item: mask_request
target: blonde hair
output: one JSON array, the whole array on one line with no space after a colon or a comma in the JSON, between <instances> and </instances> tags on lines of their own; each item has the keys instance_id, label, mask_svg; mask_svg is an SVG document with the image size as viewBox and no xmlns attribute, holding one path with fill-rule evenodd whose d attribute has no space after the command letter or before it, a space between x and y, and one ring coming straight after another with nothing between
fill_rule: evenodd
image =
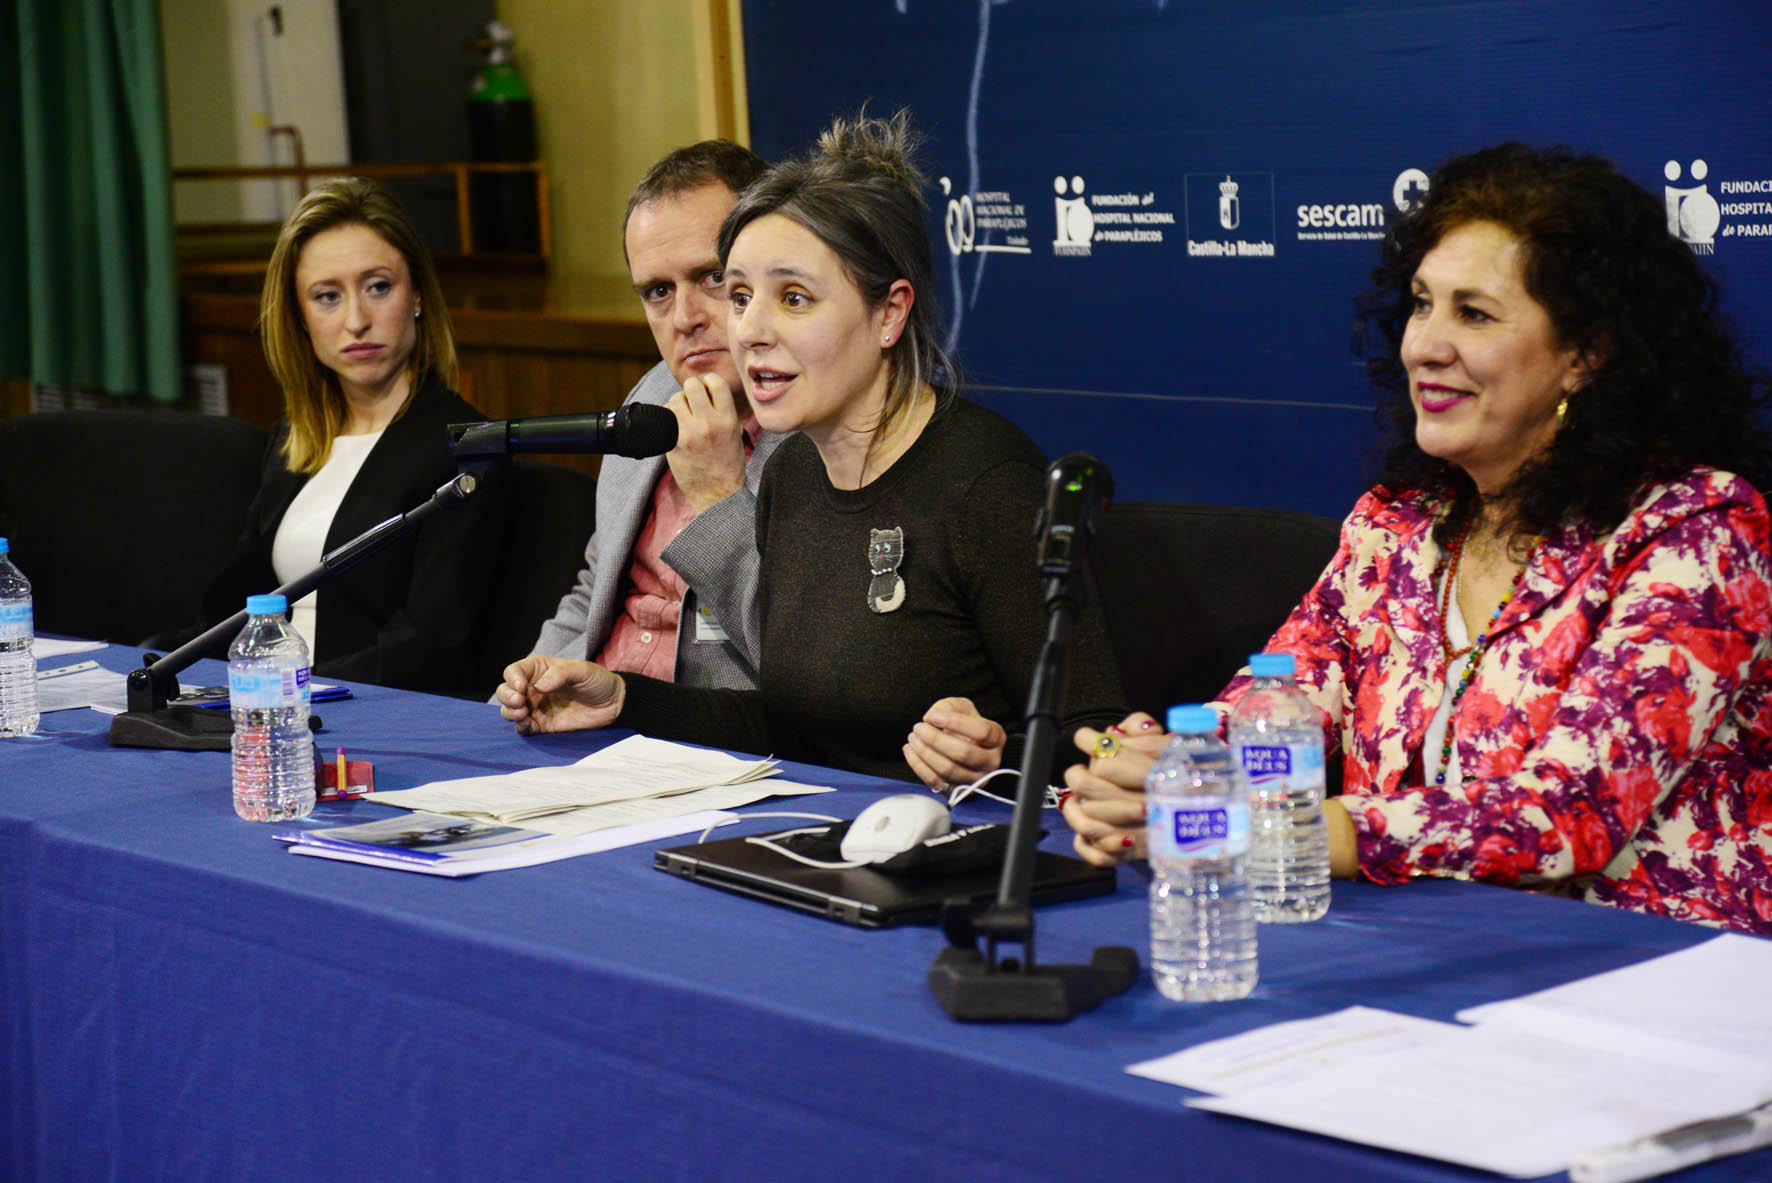
<instances>
[{"instance_id":1,"label":"blonde hair","mask_svg":"<svg viewBox=\"0 0 1772 1183\"><path fill-rule=\"evenodd\" d=\"M265 275L259 325L266 360L283 393L289 430L283 446L286 467L292 472L313 473L322 468L345 421L346 403L335 372L320 363L307 333L295 291L295 271L303 248L317 233L354 223L368 227L403 255L424 315L416 321L416 342L407 367L409 378L407 403L433 374L452 389L458 381L457 362L452 328L434 264L413 223L395 198L377 182L362 177L327 181L305 195L282 227Z\"/></svg>"}]
</instances>

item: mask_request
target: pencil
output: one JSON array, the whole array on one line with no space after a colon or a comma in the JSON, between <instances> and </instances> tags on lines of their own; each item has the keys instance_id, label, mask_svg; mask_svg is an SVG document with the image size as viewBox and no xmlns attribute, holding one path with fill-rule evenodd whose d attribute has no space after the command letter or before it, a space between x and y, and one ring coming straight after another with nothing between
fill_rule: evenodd
<instances>
[{"instance_id":1,"label":"pencil","mask_svg":"<svg viewBox=\"0 0 1772 1183\"><path fill-rule=\"evenodd\" d=\"M341 799L346 795L348 787L346 753L342 746L337 749L337 794Z\"/></svg>"}]
</instances>

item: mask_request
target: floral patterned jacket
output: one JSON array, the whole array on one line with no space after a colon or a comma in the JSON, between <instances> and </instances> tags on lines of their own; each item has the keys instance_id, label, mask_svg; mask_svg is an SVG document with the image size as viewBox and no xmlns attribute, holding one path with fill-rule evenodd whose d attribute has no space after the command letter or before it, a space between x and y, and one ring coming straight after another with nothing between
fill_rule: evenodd
<instances>
[{"instance_id":1,"label":"floral patterned jacket","mask_svg":"<svg viewBox=\"0 0 1772 1183\"><path fill-rule=\"evenodd\" d=\"M1750 484L1730 474L1702 468L1641 491L1624 521L1608 535L1571 525L1540 541L1452 722L1465 781L1455 792L1429 786L1422 769L1422 736L1446 689L1435 581L1442 553L1430 533L1440 505L1418 494L1366 493L1344 524L1339 550L1318 583L1272 639L1268 649L1295 654L1301 686L1325 714L1329 750L1342 753L1346 804L1357 831L1362 875L1384 884L1429 874L1545 888L1603 903L1772 936L1772 567L1767 506ZM1246 671L1224 693L1233 702L1249 684Z\"/></svg>"}]
</instances>

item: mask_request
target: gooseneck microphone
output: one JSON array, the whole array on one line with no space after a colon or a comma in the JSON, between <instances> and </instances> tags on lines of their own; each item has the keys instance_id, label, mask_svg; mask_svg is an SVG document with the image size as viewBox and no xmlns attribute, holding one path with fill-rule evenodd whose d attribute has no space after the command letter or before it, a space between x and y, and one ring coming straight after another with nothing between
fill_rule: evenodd
<instances>
[{"instance_id":1,"label":"gooseneck microphone","mask_svg":"<svg viewBox=\"0 0 1772 1183\"><path fill-rule=\"evenodd\" d=\"M635 459L662 455L675 447L678 437L677 417L665 406L631 403L611 412L549 416L466 424L452 424L449 428L451 454L457 461L524 453L579 454L615 454Z\"/></svg>"},{"instance_id":2,"label":"gooseneck microphone","mask_svg":"<svg viewBox=\"0 0 1772 1183\"><path fill-rule=\"evenodd\" d=\"M1036 526L1039 542L1038 571L1048 577L1067 577L1085 558L1090 540L1097 530L1101 513L1112 499L1113 480L1105 465L1089 453L1074 452L1052 463L1046 474L1046 500Z\"/></svg>"},{"instance_id":3,"label":"gooseneck microphone","mask_svg":"<svg viewBox=\"0 0 1772 1183\"><path fill-rule=\"evenodd\" d=\"M1029 685L1018 791L996 901L979 910L963 895L945 902L942 925L950 942L926 975L929 986L950 1016L963 1021L1064 1021L1131 987L1140 974L1137 954L1128 947L1097 948L1088 964L1054 965L1036 963L1032 880L1045 786L1050 785L1069 682L1069 645L1073 622L1087 592L1086 551L1114 488L1111 476L1101 460L1079 451L1054 462L1046 472L1046 499L1037 521L1039 574L1045 578L1048 631ZM999 956L1004 945L1021 945L1022 956Z\"/></svg>"}]
</instances>

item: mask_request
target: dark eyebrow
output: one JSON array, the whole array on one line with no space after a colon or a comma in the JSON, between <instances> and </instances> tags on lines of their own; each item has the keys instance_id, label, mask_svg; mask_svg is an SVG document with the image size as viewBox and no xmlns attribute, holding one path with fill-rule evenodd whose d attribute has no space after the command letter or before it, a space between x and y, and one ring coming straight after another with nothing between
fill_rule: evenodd
<instances>
[{"instance_id":1,"label":"dark eyebrow","mask_svg":"<svg viewBox=\"0 0 1772 1183\"><path fill-rule=\"evenodd\" d=\"M1454 301L1466 301L1472 299L1484 299L1494 301L1499 301L1501 297L1485 289L1464 287L1455 289L1449 294L1448 298ZM1428 285L1417 275L1411 278L1411 291L1425 289Z\"/></svg>"}]
</instances>

